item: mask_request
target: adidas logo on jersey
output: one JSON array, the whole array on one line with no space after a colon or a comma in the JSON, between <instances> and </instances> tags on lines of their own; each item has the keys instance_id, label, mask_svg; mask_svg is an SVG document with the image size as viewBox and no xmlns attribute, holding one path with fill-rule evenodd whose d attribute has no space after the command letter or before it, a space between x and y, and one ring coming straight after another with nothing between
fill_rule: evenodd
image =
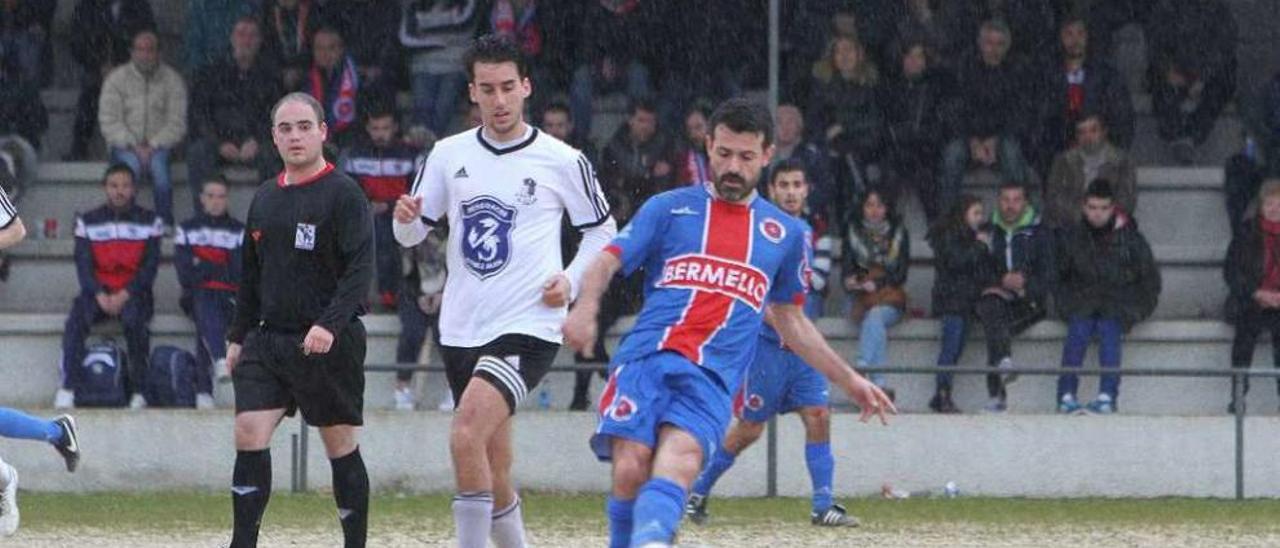
<instances>
[{"instance_id":1,"label":"adidas logo on jersey","mask_svg":"<svg viewBox=\"0 0 1280 548\"><path fill-rule=\"evenodd\" d=\"M463 166L454 174L453 178L457 179L464 178L470 178L466 170L465 166Z\"/></svg>"},{"instance_id":2,"label":"adidas logo on jersey","mask_svg":"<svg viewBox=\"0 0 1280 548\"><path fill-rule=\"evenodd\" d=\"M691 208L687 206L683 206L683 207L671 209L669 214L676 215L698 215L698 213Z\"/></svg>"}]
</instances>

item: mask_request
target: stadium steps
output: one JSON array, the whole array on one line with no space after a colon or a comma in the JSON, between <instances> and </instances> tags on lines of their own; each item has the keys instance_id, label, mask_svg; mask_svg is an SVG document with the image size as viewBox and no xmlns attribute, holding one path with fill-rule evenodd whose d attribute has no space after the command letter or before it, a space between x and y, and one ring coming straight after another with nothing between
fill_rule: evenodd
<instances>
[{"instance_id":1,"label":"stadium steps","mask_svg":"<svg viewBox=\"0 0 1280 548\"><path fill-rule=\"evenodd\" d=\"M0 313L0 347L5 348L5 359L0 360L0 377L7 380L0 388L0 405L48 407L58 382L59 344L65 320L65 313ZM1206 320L1162 320L1138 324L1126 338L1123 363L1126 367L1171 369L1227 367L1232 329L1221 322ZM1230 385L1227 379L1141 378L1124 379L1119 408L1127 414L1217 415L1224 412ZM909 319L892 329L889 351L894 366L927 366L936 362L940 333L940 322L930 319ZM1065 326L1056 320L1038 323L1014 341L1015 361L1031 366L1053 366L1059 363ZM1050 413L1054 410L1054 377L1025 376L1010 388L1010 404L1015 413ZM364 318L369 334L368 364L392 363L399 324L395 315L379 314ZM924 413L934 385L931 375L890 375L887 381L898 390L898 404L905 412ZM152 322L153 344L174 344L191 349L194 338L194 327L184 316L162 313ZM849 322L839 318L822 318L817 325L841 355L852 362L856 359L857 331ZM955 402L967 412L977 412L987 400L982 376L960 376L956 379ZM391 407L392 374L388 373L367 374L366 401L370 409ZM547 385L553 407L561 410L570 402L573 373L550 373ZM1276 393L1270 381L1260 381L1250 397L1250 411L1272 415L1277 409ZM984 366L985 352L979 328L974 327L961 365ZM425 379L425 404L433 408L443 395L443 376L434 373ZM218 385L215 396L222 405L229 406L233 400L229 385ZM114 336L120 341L118 324L108 323L94 329L97 336ZM1081 384L1081 398L1093 397L1097 377L1084 377ZM633 318L624 318L609 335L612 342L629 328ZM557 365L572 365L572 355L563 350L556 359ZM533 393L523 405L529 409L537 408L538 395ZM1263 343L1257 355L1260 364L1266 360L1270 350ZM592 394L597 396L604 382L594 377ZM837 404L846 400L837 389L831 393ZM1086 367L1095 367L1094 352L1090 352Z\"/></svg>"}]
</instances>

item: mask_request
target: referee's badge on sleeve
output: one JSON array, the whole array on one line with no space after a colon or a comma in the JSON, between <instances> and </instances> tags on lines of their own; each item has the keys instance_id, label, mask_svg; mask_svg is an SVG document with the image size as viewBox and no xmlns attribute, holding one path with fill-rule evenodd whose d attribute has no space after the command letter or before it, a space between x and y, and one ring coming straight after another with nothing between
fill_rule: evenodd
<instances>
[{"instance_id":1,"label":"referee's badge on sleeve","mask_svg":"<svg viewBox=\"0 0 1280 548\"><path fill-rule=\"evenodd\" d=\"M298 223L295 236L295 248L305 250L314 250L316 237L316 226L312 224Z\"/></svg>"}]
</instances>

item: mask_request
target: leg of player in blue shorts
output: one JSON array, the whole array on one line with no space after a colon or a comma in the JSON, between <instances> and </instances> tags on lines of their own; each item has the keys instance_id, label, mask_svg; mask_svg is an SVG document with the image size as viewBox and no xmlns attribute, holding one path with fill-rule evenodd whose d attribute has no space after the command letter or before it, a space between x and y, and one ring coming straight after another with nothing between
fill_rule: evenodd
<instances>
[{"instance_id":1,"label":"leg of player in blue shorts","mask_svg":"<svg viewBox=\"0 0 1280 548\"><path fill-rule=\"evenodd\" d=\"M818 526L855 527L859 522L841 506L832 502L834 460L829 442L830 419L827 382L819 373L806 365L795 355L761 340L747 379L734 402L736 421L694 485L686 507L686 515L696 524L703 524L708 516L706 511L707 499L715 483L735 463L736 456L759 439L768 420L777 414L797 411L804 425L806 434L805 458L813 489L812 496L811 523Z\"/></svg>"},{"instance_id":2,"label":"leg of player in blue shorts","mask_svg":"<svg viewBox=\"0 0 1280 548\"><path fill-rule=\"evenodd\" d=\"M74 419L66 414L53 420L44 420L13 409L0 407L0 437L41 441L51 444L63 457L68 471L75 472L79 459L78 435ZM0 537L12 535L19 526L19 514L16 501L16 492L18 484L18 472L10 465L0 459Z\"/></svg>"}]
</instances>

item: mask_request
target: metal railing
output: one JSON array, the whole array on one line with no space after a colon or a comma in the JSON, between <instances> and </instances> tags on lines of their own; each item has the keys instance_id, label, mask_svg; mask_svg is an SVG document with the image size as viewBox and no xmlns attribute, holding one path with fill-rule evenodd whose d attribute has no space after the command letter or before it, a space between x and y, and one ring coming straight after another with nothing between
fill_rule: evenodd
<instances>
[{"instance_id":1,"label":"metal railing","mask_svg":"<svg viewBox=\"0 0 1280 548\"><path fill-rule=\"evenodd\" d=\"M1232 402L1243 403L1243 380L1250 378L1280 378L1280 370L1258 370L1239 368L1160 369L1152 368L1072 368L1062 367L1044 368L1026 367L1000 368L973 366L930 366L926 367L890 367L876 368L875 373L886 374L934 375L941 373L961 375L1013 374L1031 376L1056 376L1064 374L1087 376L1115 375L1129 377L1190 378L1232 378ZM1242 500L1245 492L1244 459L1246 405L1234 405L1234 451L1235 499ZM308 426L299 419L300 431L292 436L291 482L294 492L307 490L307 462ZM769 420L767 435L767 497L777 496L777 432L776 417ZM382 373L409 371L427 373L443 373L445 368L434 365L426 366L415 364L366 364L365 372ZM554 366L548 369L548 373L580 372L585 371L594 373L605 371L606 366Z\"/></svg>"}]
</instances>

